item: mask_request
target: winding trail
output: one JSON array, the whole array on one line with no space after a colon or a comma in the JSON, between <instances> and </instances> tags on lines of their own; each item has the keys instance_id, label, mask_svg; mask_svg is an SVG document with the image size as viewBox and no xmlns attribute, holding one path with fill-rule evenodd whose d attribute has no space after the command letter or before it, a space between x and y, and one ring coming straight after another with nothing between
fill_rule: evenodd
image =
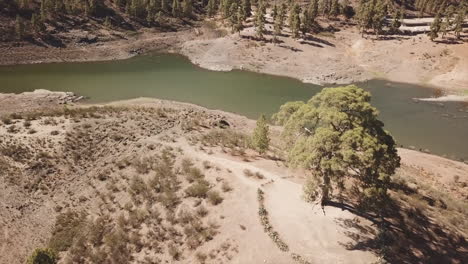
<instances>
[{"instance_id":1,"label":"winding trail","mask_svg":"<svg viewBox=\"0 0 468 264\"><path fill-rule=\"evenodd\" d=\"M206 160L219 166L228 169L247 186L253 188L262 188L265 193L265 204L272 225L289 247L291 252L299 254L312 263L372 263L378 259L370 252L355 250L347 250L343 245L351 241L346 232L357 230L346 229L339 224L344 220L350 220L357 217L347 211L331 207L326 207L324 216L320 206L313 206L302 199L302 186L287 179L272 171L255 166L255 162L246 162L238 161L226 155L217 153L210 155L187 146L178 145L184 148L184 153L198 157L202 160ZM266 179L261 180L245 177L243 170L262 173ZM273 182L262 187L262 183Z\"/></svg>"}]
</instances>

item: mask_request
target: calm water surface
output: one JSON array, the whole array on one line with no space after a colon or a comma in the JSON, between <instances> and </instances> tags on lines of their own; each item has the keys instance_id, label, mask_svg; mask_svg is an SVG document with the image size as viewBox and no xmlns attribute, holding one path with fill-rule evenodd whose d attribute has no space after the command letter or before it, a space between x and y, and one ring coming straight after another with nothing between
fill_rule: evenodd
<instances>
[{"instance_id":1,"label":"calm water surface","mask_svg":"<svg viewBox=\"0 0 468 264\"><path fill-rule=\"evenodd\" d=\"M210 108L238 113L254 119L262 113L269 115L277 111L280 105L288 101L299 100L307 100L323 88L320 86L305 84L293 79L241 71L225 72L214 72L201 69L193 65L185 58L174 55L152 55L136 57L127 60L107 62L48 64L10 66L0 67L0 92L12 92L17 93L39 89L62 91L71 91L89 98L87 102L94 103L142 97L153 97L193 103ZM434 95L434 90L419 86L375 80L357 85L370 91L373 95L372 102L380 111L380 117L399 144L406 147L413 146L417 149L426 149L434 153L452 158L468 160L468 107L459 103L415 103L411 98L428 97Z\"/></svg>"}]
</instances>

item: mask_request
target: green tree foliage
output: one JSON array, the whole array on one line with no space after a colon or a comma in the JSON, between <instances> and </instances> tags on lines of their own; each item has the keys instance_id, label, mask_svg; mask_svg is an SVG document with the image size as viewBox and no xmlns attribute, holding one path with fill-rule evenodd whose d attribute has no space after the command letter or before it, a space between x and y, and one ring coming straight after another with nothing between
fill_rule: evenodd
<instances>
[{"instance_id":1,"label":"green tree foliage","mask_svg":"<svg viewBox=\"0 0 468 264\"><path fill-rule=\"evenodd\" d=\"M367 30L372 28L374 34L379 35L382 31L384 25L385 17L387 13L387 5L385 0L361 0L359 4L358 11L358 24L360 29L362 33L365 33Z\"/></svg>"},{"instance_id":2,"label":"green tree foliage","mask_svg":"<svg viewBox=\"0 0 468 264\"><path fill-rule=\"evenodd\" d=\"M172 7L172 13L173 17L179 17L181 12L180 4L179 0L173 0Z\"/></svg>"},{"instance_id":3,"label":"green tree foliage","mask_svg":"<svg viewBox=\"0 0 468 264\"><path fill-rule=\"evenodd\" d=\"M39 22L37 17L35 13L34 12L31 16L31 30L34 32L36 32L40 30Z\"/></svg>"},{"instance_id":4,"label":"green tree foliage","mask_svg":"<svg viewBox=\"0 0 468 264\"><path fill-rule=\"evenodd\" d=\"M274 18L273 16L274 21L273 40L275 44L277 41L277 36L281 35L282 30L284 26L284 21L286 14L286 6L283 2L278 9L276 4L274 7L276 10Z\"/></svg>"},{"instance_id":5,"label":"green tree foliage","mask_svg":"<svg viewBox=\"0 0 468 264\"><path fill-rule=\"evenodd\" d=\"M17 15L16 17L15 26L15 32L18 39L22 39L24 36L25 32L25 28L23 20L21 16Z\"/></svg>"},{"instance_id":6,"label":"green tree foliage","mask_svg":"<svg viewBox=\"0 0 468 264\"><path fill-rule=\"evenodd\" d=\"M266 11L266 7L263 2L262 0L258 2L258 7L257 7L255 20L256 32L258 38L262 39L264 38L265 28L265 24L266 20L265 17Z\"/></svg>"},{"instance_id":7,"label":"green tree foliage","mask_svg":"<svg viewBox=\"0 0 468 264\"><path fill-rule=\"evenodd\" d=\"M318 0L311 0L307 10L308 10L308 15L310 19L313 23L314 22L318 15Z\"/></svg>"},{"instance_id":8,"label":"green tree foliage","mask_svg":"<svg viewBox=\"0 0 468 264\"><path fill-rule=\"evenodd\" d=\"M233 5L233 0L221 0L221 2L220 6L223 16L223 18L229 18L231 14L230 15L230 10L232 3Z\"/></svg>"},{"instance_id":9,"label":"green tree foliage","mask_svg":"<svg viewBox=\"0 0 468 264\"><path fill-rule=\"evenodd\" d=\"M349 0L345 0L343 4L342 12L346 19L348 19L352 18L355 14L355 12L352 6L350 5Z\"/></svg>"},{"instance_id":10,"label":"green tree foliage","mask_svg":"<svg viewBox=\"0 0 468 264\"><path fill-rule=\"evenodd\" d=\"M242 0L242 4L243 12L244 12L246 17L250 17L251 15L252 10L251 5L251 1L249 0Z\"/></svg>"},{"instance_id":11,"label":"green tree foliage","mask_svg":"<svg viewBox=\"0 0 468 264\"><path fill-rule=\"evenodd\" d=\"M299 5L298 4L294 4L292 8L290 9L289 20L289 26L291 30L293 39L294 38L298 38L299 37L299 33L301 26L301 21L300 17L301 9Z\"/></svg>"},{"instance_id":12,"label":"green tree foliage","mask_svg":"<svg viewBox=\"0 0 468 264\"><path fill-rule=\"evenodd\" d=\"M400 160L395 147L395 143L391 135L383 129L383 123L377 118L378 112L370 103L371 94L353 85L335 88L325 88L306 103L302 102L291 102L281 106L280 110L274 117L277 123L285 126L282 134L288 154L288 163L294 167L302 167L312 171L313 175L305 189L307 198L311 200L320 200L322 205L332 198L335 190L341 191L348 186L344 182L354 182L352 187L360 196L362 202L373 202L377 203L386 199L391 176L400 165Z\"/></svg>"},{"instance_id":13,"label":"green tree foliage","mask_svg":"<svg viewBox=\"0 0 468 264\"><path fill-rule=\"evenodd\" d=\"M320 3L320 10L323 15L328 16L330 14L331 6L331 0L321 0Z\"/></svg>"},{"instance_id":14,"label":"green tree foliage","mask_svg":"<svg viewBox=\"0 0 468 264\"><path fill-rule=\"evenodd\" d=\"M462 8L458 11L458 12L454 22L454 31L457 38L460 39L460 35L463 29L463 23L466 16L467 11L467 7L466 6Z\"/></svg>"},{"instance_id":15,"label":"green tree foliage","mask_svg":"<svg viewBox=\"0 0 468 264\"><path fill-rule=\"evenodd\" d=\"M333 17L337 17L340 13L341 6L340 5L338 1L339 0L332 0L332 1L330 9L329 16Z\"/></svg>"},{"instance_id":16,"label":"green tree foliage","mask_svg":"<svg viewBox=\"0 0 468 264\"><path fill-rule=\"evenodd\" d=\"M192 0L184 0L183 5L183 13L184 17L189 18L191 18L193 15L193 5Z\"/></svg>"},{"instance_id":17,"label":"green tree foliage","mask_svg":"<svg viewBox=\"0 0 468 264\"><path fill-rule=\"evenodd\" d=\"M445 36L448 32L453 26L453 21L452 19L455 13L454 6L451 5L447 7L444 12L444 16L441 20L441 23L440 30L442 33L442 38L446 37Z\"/></svg>"},{"instance_id":18,"label":"green tree foliage","mask_svg":"<svg viewBox=\"0 0 468 264\"><path fill-rule=\"evenodd\" d=\"M400 19L401 15L399 10L393 13L393 16L392 21L390 25L390 32L394 33L394 34L398 32L399 28L401 25Z\"/></svg>"},{"instance_id":19,"label":"green tree foliage","mask_svg":"<svg viewBox=\"0 0 468 264\"><path fill-rule=\"evenodd\" d=\"M56 252L49 248L37 248L27 260L27 264L56 264L58 260L58 256L57 256Z\"/></svg>"},{"instance_id":20,"label":"green tree foliage","mask_svg":"<svg viewBox=\"0 0 468 264\"><path fill-rule=\"evenodd\" d=\"M252 137L252 144L255 149L261 154L263 154L268 150L270 141L269 134L269 127L267 123L265 115L262 114L257 121Z\"/></svg>"},{"instance_id":21,"label":"green tree foliage","mask_svg":"<svg viewBox=\"0 0 468 264\"><path fill-rule=\"evenodd\" d=\"M217 10L216 0L209 0L206 8L208 16L211 17L212 17L216 14Z\"/></svg>"},{"instance_id":22,"label":"green tree foliage","mask_svg":"<svg viewBox=\"0 0 468 264\"><path fill-rule=\"evenodd\" d=\"M441 26L441 22L440 13L437 13L436 17L435 17L433 22L430 27L430 31L428 33L429 38L430 36L431 41L434 41L438 36L439 31L440 33Z\"/></svg>"}]
</instances>

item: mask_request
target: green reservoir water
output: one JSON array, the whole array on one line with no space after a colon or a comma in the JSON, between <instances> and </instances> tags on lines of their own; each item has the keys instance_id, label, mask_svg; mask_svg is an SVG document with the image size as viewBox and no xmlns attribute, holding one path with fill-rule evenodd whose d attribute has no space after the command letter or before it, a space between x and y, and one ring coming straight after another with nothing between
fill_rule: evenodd
<instances>
[{"instance_id":1,"label":"green reservoir water","mask_svg":"<svg viewBox=\"0 0 468 264\"><path fill-rule=\"evenodd\" d=\"M140 97L152 97L192 103L210 108L233 112L255 119L262 113L269 115L277 111L280 105L288 101L297 100L307 100L323 88L320 86L305 84L293 79L241 71L223 72L214 72L201 69L193 65L184 56L166 55L141 56L121 61L83 63L66 63L8 66L0 67L0 93L17 93L39 89L45 89L59 91L69 91L88 97L87 103L105 102ZM370 91L373 95L372 102L380 111L380 117L399 144L406 147L413 146L417 149L426 149L433 153L446 156L450 158L468 160L468 107L458 103L448 103L440 104L424 102L415 103L412 98L431 97L435 91L426 87L375 80L356 84Z\"/></svg>"}]
</instances>

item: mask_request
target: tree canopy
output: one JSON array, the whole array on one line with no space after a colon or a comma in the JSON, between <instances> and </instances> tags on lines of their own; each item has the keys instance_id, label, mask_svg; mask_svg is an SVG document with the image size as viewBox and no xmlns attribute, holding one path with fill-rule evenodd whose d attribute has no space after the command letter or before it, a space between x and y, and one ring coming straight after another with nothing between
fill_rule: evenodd
<instances>
[{"instance_id":1,"label":"tree canopy","mask_svg":"<svg viewBox=\"0 0 468 264\"><path fill-rule=\"evenodd\" d=\"M385 198L390 177L400 165L400 160L395 147L395 143L391 135L383 129L384 125L377 117L379 112L370 104L371 94L353 85L348 86L324 89L307 102L289 102L282 106L277 114L273 118L279 124L285 126L282 134L288 154L288 163L294 167L301 167L312 170L314 176L305 188L307 198L311 200L320 199L322 206L332 197L334 190L343 190L347 179L353 179L352 183L353 189L358 191L363 201L373 200L377 201Z\"/></svg>"}]
</instances>

